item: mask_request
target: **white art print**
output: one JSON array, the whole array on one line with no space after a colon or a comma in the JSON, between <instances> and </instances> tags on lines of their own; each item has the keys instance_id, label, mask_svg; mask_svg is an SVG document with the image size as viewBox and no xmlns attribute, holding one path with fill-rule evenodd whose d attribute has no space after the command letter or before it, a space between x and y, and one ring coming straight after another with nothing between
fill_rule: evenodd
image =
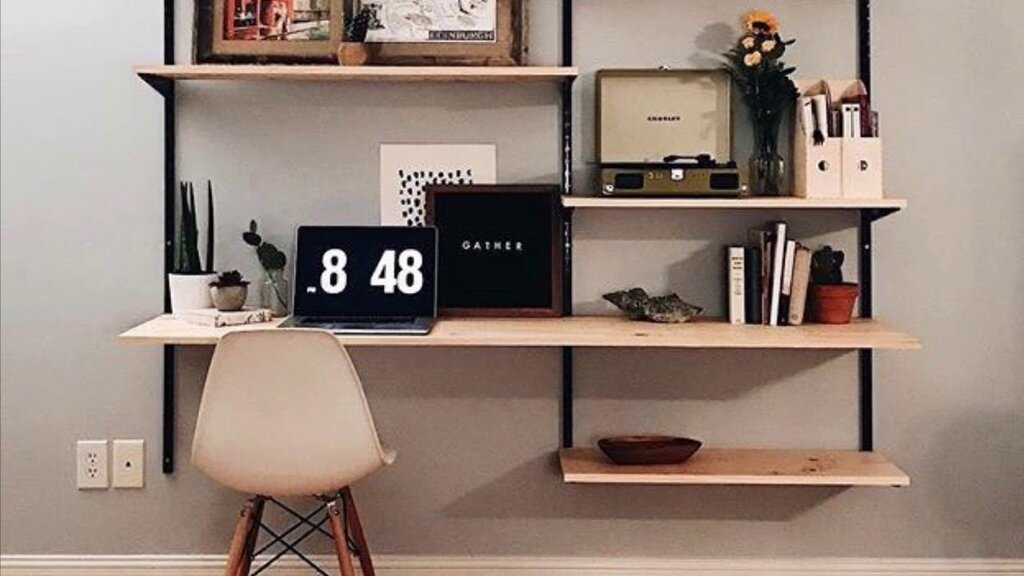
<instances>
[{"instance_id":1,"label":"white art print","mask_svg":"<svg viewBox=\"0 0 1024 576\"><path fill-rule=\"evenodd\" d=\"M385 144L380 146L380 198L381 226L424 226L426 214L426 200L423 187L430 184L464 185L473 184L496 184L496 146L492 144L437 145L405 145Z\"/></svg>"},{"instance_id":2,"label":"white art print","mask_svg":"<svg viewBox=\"0 0 1024 576\"><path fill-rule=\"evenodd\" d=\"M459 42L494 43L497 38L497 0L362 0L361 7L370 9L373 13L366 40L370 42Z\"/></svg>"}]
</instances>

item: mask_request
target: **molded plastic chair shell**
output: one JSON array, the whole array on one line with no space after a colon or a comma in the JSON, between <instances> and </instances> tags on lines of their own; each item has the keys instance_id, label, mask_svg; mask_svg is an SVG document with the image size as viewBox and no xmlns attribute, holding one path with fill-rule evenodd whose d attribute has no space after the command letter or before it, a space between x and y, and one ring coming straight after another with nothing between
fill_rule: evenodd
<instances>
[{"instance_id":1,"label":"molded plastic chair shell","mask_svg":"<svg viewBox=\"0 0 1024 576\"><path fill-rule=\"evenodd\" d=\"M276 329L228 333L222 338L215 351L205 385L192 450L192 463L216 482L242 492L272 496L313 495L337 491L393 462L395 454L381 445L359 378L346 350L333 335L326 331Z\"/></svg>"}]
</instances>

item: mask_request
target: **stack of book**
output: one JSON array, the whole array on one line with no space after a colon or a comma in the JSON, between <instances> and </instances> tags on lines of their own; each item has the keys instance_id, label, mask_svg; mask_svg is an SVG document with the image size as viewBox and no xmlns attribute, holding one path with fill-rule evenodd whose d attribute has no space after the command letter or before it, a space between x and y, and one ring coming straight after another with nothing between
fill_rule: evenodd
<instances>
[{"instance_id":1,"label":"stack of book","mask_svg":"<svg viewBox=\"0 0 1024 576\"><path fill-rule=\"evenodd\" d=\"M747 246L730 246L727 251L727 266L730 322L734 324L799 325L804 323L810 277L811 253L809 249L788 236L788 225L784 222L773 222L764 229L753 229L748 232L749 240Z\"/></svg>"}]
</instances>

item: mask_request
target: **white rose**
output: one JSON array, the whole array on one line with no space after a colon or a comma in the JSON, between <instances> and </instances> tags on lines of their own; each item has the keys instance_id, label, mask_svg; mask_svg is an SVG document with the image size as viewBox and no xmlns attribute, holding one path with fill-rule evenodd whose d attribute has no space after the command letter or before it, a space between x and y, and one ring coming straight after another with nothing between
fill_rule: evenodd
<instances>
[{"instance_id":1,"label":"white rose","mask_svg":"<svg viewBox=\"0 0 1024 576\"><path fill-rule=\"evenodd\" d=\"M761 63L763 58L761 52L753 52L748 54L744 58L744 62L746 66L751 67L755 67Z\"/></svg>"},{"instance_id":2,"label":"white rose","mask_svg":"<svg viewBox=\"0 0 1024 576\"><path fill-rule=\"evenodd\" d=\"M751 36L746 36L742 41L742 46L747 49L753 49L755 45L755 39Z\"/></svg>"},{"instance_id":3,"label":"white rose","mask_svg":"<svg viewBox=\"0 0 1024 576\"><path fill-rule=\"evenodd\" d=\"M767 40L762 43L761 50L765 53L771 53L776 47L778 43L774 40Z\"/></svg>"}]
</instances>

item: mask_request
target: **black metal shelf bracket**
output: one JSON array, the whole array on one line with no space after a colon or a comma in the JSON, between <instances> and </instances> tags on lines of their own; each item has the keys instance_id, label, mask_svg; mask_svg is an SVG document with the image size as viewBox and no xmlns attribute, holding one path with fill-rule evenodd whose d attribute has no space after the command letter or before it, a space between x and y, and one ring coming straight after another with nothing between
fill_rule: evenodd
<instances>
[{"instance_id":1,"label":"black metal shelf bracket","mask_svg":"<svg viewBox=\"0 0 1024 576\"><path fill-rule=\"evenodd\" d=\"M560 108L562 121L559 137L559 146L561 150L562 186L562 196L571 196L573 189L573 79L568 79L562 83ZM561 445L565 448L572 447L574 442L574 354L573 347L562 347ZM573 312L573 210L566 207L563 211L563 221L562 302L563 313L570 316ZM573 0L562 0L562 28L561 33L562 49L561 54L562 66L569 67L573 65Z\"/></svg>"},{"instance_id":2,"label":"black metal shelf bracket","mask_svg":"<svg viewBox=\"0 0 1024 576\"><path fill-rule=\"evenodd\" d=\"M167 277L173 271L176 197L175 192L177 184L176 161L176 94L173 80L142 73L141 78L163 96L164 100L164 261L163 265L164 301L164 313L171 312L170 295ZM171 475L175 469L176 401L175 390L175 348L171 345L164 345L163 353L162 472ZM174 0L164 0L164 64L174 64L175 52Z\"/></svg>"}]
</instances>

